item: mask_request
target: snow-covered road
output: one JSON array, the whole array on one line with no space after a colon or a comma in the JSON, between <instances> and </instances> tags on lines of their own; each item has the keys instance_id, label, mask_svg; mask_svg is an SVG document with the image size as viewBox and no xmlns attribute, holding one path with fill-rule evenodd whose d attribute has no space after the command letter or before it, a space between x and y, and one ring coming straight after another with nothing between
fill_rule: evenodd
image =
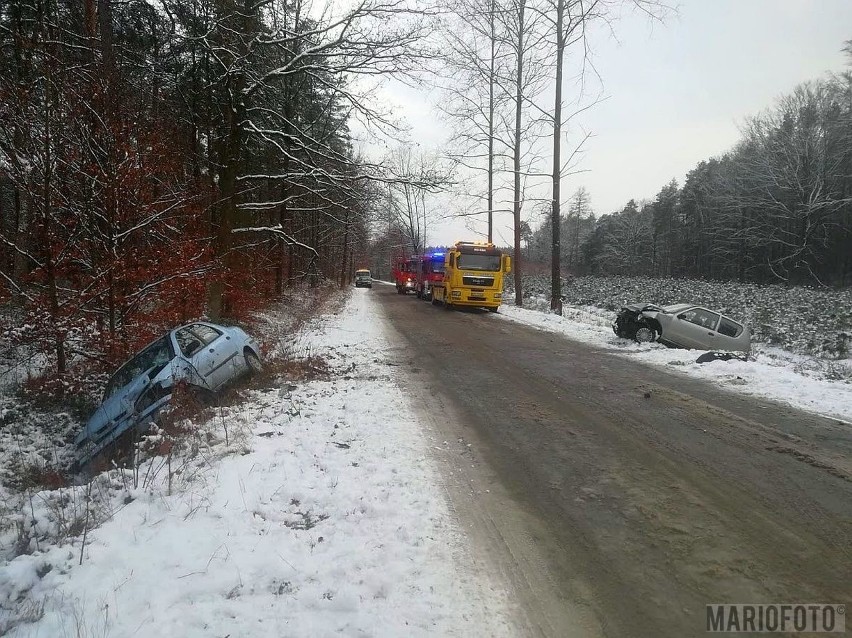
<instances>
[{"instance_id":1,"label":"snow-covered road","mask_svg":"<svg viewBox=\"0 0 852 638\"><path fill-rule=\"evenodd\" d=\"M40 548L0 568L0 626L17 624L12 636L200 636L440 636L507 635L511 633L506 597L472 566L473 558L449 510L441 484L428 455L426 437L394 380L385 325L367 292L354 290L342 312L322 317L298 338L299 346L326 360L335 371L331 378L252 392L250 400L203 424L209 448L187 464L172 482L185 486L168 496L166 469L136 488L121 487L123 479L111 477L115 515L88 536L81 566L79 542ZM35 497L35 525L51 526L48 494ZM36 617L44 615L33 623L14 623L22 616ZM226 425L230 433L227 450L223 440Z\"/></svg>"}]
</instances>

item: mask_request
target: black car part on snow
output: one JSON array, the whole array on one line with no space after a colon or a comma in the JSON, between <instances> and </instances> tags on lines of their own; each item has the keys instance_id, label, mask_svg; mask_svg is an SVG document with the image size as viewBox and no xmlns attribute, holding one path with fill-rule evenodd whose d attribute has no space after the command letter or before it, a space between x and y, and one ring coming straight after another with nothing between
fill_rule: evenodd
<instances>
[{"instance_id":1,"label":"black car part on snow","mask_svg":"<svg viewBox=\"0 0 852 638\"><path fill-rule=\"evenodd\" d=\"M613 324L613 329L616 335L623 338L636 339L638 330L644 327L649 328L654 331L655 339L659 337L661 332L659 323L652 319L646 318L641 314L646 311L653 312L662 312L662 308L653 304L633 304L625 306L619 311Z\"/></svg>"}]
</instances>

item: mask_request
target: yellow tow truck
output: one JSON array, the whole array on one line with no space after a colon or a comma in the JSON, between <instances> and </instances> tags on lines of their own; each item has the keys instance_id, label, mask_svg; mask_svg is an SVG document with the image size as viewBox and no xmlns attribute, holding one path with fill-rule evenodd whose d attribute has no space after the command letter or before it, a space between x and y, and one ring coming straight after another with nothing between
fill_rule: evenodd
<instances>
[{"instance_id":1,"label":"yellow tow truck","mask_svg":"<svg viewBox=\"0 0 852 638\"><path fill-rule=\"evenodd\" d=\"M432 305L442 305L447 308L458 306L487 308L490 312L497 312L502 301L503 285L503 277L511 271L511 258L491 243L483 242L468 242L460 241L450 248L445 255L443 281L434 283L432 293Z\"/></svg>"}]
</instances>

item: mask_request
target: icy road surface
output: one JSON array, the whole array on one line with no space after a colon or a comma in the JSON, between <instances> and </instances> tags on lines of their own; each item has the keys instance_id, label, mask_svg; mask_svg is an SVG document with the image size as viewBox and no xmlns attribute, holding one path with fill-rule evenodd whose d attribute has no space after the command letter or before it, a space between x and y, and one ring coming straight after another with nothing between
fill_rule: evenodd
<instances>
[{"instance_id":1,"label":"icy road surface","mask_svg":"<svg viewBox=\"0 0 852 638\"><path fill-rule=\"evenodd\" d=\"M852 599L850 536L852 532L852 429L848 423L717 385L719 379L696 378L688 365L648 365L642 355L623 354L617 344L598 345L520 323L522 313L507 309L513 321L481 310L444 310L384 286L371 291L407 346L398 354L400 366L417 375L409 393L443 439L455 443L444 454L456 509L472 540L489 548L524 610L530 633L551 636L673 637L704 635L707 604L761 602L846 602ZM829 414L848 414L847 388L821 387ZM730 366L718 361L709 368L761 382L761 366ZM682 360L682 352L660 348L647 359Z\"/></svg>"}]
</instances>

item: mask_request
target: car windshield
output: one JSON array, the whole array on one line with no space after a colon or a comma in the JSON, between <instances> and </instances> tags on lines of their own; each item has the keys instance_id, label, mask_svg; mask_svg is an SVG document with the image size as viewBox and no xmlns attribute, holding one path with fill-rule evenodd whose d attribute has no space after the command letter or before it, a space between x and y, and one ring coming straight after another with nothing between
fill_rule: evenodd
<instances>
[{"instance_id":1,"label":"car windshield","mask_svg":"<svg viewBox=\"0 0 852 638\"><path fill-rule=\"evenodd\" d=\"M460 254L458 258L458 269L495 272L500 270L501 262L500 255L466 254Z\"/></svg>"},{"instance_id":2,"label":"car windshield","mask_svg":"<svg viewBox=\"0 0 852 638\"><path fill-rule=\"evenodd\" d=\"M115 373L108 383L105 392L104 399L109 398L150 368L163 368L175 355L168 335L151 344L125 364Z\"/></svg>"}]
</instances>

